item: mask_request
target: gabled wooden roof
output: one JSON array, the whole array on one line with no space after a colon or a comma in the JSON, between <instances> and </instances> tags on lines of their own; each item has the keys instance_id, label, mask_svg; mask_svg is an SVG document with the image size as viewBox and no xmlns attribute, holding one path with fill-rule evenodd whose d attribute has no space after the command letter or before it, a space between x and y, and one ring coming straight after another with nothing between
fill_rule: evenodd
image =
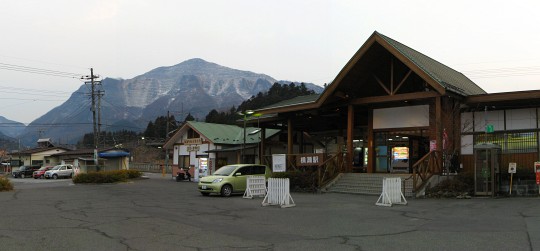
<instances>
[{"instance_id":1,"label":"gabled wooden roof","mask_svg":"<svg viewBox=\"0 0 540 251\"><path fill-rule=\"evenodd\" d=\"M463 74L421 53L382 34L375 31L347 63L339 73L331 84L320 95L304 96L285 101L259 109L257 112L266 113L274 113L279 112L318 108L328 100L336 91L345 79L364 56L368 50L376 44L383 47L387 52L391 54L421 78L434 90L440 95L446 95L451 93L463 96L485 94L486 92Z\"/></svg>"}]
</instances>

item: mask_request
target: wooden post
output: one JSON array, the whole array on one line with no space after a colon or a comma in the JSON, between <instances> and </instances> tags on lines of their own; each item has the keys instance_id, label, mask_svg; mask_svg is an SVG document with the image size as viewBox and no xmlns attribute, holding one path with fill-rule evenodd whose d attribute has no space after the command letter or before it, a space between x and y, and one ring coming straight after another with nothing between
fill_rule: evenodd
<instances>
[{"instance_id":1,"label":"wooden post","mask_svg":"<svg viewBox=\"0 0 540 251\"><path fill-rule=\"evenodd\" d=\"M287 153L288 155L292 155L293 153L293 134L292 121L289 117L287 123Z\"/></svg>"},{"instance_id":2,"label":"wooden post","mask_svg":"<svg viewBox=\"0 0 540 251\"><path fill-rule=\"evenodd\" d=\"M440 170L437 171L441 171L443 167L442 162L442 133L443 122L442 121L442 109L441 98L442 97L438 96L435 99L435 118L436 116L435 123L435 128L436 138L437 150L441 153L439 156L438 154L437 162Z\"/></svg>"},{"instance_id":3,"label":"wooden post","mask_svg":"<svg viewBox=\"0 0 540 251\"><path fill-rule=\"evenodd\" d=\"M367 136L368 154L367 173L374 173L375 168L374 167L375 160L374 159L376 155L375 154L374 149L374 145L373 124L373 109L369 109L368 112L368 121Z\"/></svg>"},{"instance_id":4,"label":"wooden post","mask_svg":"<svg viewBox=\"0 0 540 251\"><path fill-rule=\"evenodd\" d=\"M352 172L354 148L353 149L354 129L354 108L352 105L348 105L348 112L347 133L347 172Z\"/></svg>"}]
</instances>

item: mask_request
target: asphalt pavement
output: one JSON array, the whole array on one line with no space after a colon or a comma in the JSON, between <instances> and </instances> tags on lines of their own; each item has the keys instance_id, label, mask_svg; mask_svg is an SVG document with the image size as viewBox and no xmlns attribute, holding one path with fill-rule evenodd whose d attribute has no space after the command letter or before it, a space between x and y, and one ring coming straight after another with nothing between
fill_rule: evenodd
<instances>
[{"instance_id":1,"label":"asphalt pavement","mask_svg":"<svg viewBox=\"0 0 540 251\"><path fill-rule=\"evenodd\" d=\"M196 190L196 184L192 182L176 182L169 176L164 177L160 174L148 174L147 178L119 184L75 185L69 180L56 180L12 179L16 190L9 192L0 192L0 250L312 250L540 250L540 197L516 198L428 199L408 199L408 204L389 207L375 206L378 196L365 196L327 193L323 194L291 193L296 206L289 208L281 208L277 206L260 206L264 198L245 199L238 195L227 198L216 196L203 197Z\"/></svg>"}]
</instances>

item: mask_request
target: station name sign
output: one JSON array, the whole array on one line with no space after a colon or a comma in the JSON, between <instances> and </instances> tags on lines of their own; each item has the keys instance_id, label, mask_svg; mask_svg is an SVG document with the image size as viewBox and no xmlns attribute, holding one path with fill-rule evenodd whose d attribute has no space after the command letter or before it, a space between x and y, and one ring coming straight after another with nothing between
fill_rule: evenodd
<instances>
[{"instance_id":1,"label":"station name sign","mask_svg":"<svg viewBox=\"0 0 540 251\"><path fill-rule=\"evenodd\" d=\"M189 139L184 139L183 142L185 145L195 145L202 144L202 138L191 138Z\"/></svg>"},{"instance_id":2,"label":"station name sign","mask_svg":"<svg viewBox=\"0 0 540 251\"><path fill-rule=\"evenodd\" d=\"M296 161L296 165L299 166L318 166L322 164L323 162L324 154L320 153L311 153L309 154L301 154L297 156Z\"/></svg>"}]
</instances>

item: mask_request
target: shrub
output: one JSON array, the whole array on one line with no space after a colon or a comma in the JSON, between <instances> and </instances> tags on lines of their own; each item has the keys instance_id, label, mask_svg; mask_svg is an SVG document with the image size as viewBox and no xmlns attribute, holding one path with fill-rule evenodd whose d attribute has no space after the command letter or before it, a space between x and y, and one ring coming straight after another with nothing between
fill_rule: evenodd
<instances>
[{"instance_id":1,"label":"shrub","mask_svg":"<svg viewBox=\"0 0 540 251\"><path fill-rule=\"evenodd\" d=\"M4 177L5 176L0 176L0 191L9 191L13 190L13 185L8 178Z\"/></svg>"},{"instance_id":2,"label":"shrub","mask_svg":"<svg viewBox=\"0 0 540 251\"><path fill-rule=\"evenodd\" d=\"M305 170L296 170L284 172L277 172L272 174L272 178L289 178L290 182L290 186L292 191L301 192L314 192L318 189L316 188L317 172L310 170L303 169Z\"/></svg>"},{"instance_id":3,"label":"shrub","mask_svg":"<svg viewBox=\"0 0 540 251\"><path fill-rule=\"evenodd\" d=\"M460 173L456 176L443 181L436 185L435 187L426 189L426 195L429 197L445 197L449 198L464 195L472 195L474 192L474 175L472 171L464 172Z\"/></svg>"},{"instance_id":4,"label":"shrub","mask_svg":"<svg viewBox=\"0 0 540 251\"><path fill-rule=\"evenodd\" d=\"M92 172L79 174L73 178L73 183L107 183L124 182L130 179L141 177L142 173L140 171L132 170L113 170L115 171Z\"/></svg>"}]
</instances>

